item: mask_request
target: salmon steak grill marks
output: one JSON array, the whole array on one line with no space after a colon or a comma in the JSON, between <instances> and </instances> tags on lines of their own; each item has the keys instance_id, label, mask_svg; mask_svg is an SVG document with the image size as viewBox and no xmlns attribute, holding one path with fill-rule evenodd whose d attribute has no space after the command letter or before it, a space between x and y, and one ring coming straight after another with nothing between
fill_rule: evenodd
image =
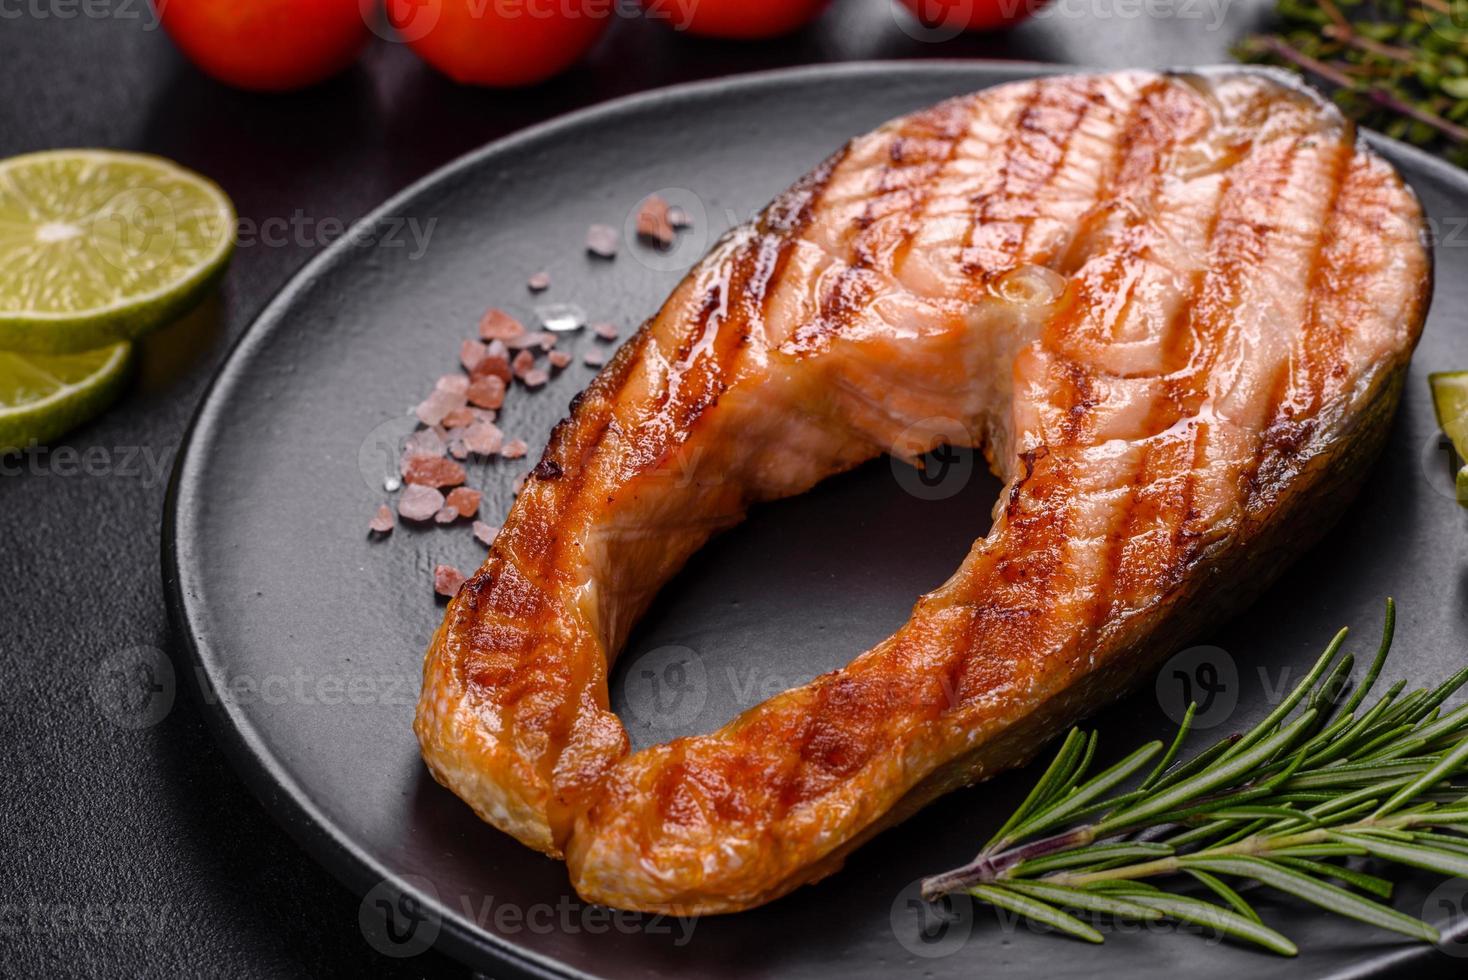
<instances>
[{"instance_id":1,"label":"salmon steak grill marks","mask_svg":"<svg viewBox=\"0 0 1468 980\"><path fill-rule=\"evenodd\" d=\"M1026 81L950 100L857 138L712 249L580 397L554 433L483 565L452 601L428 651L415 727L428 768L488 822L565 863L585 900L630 909L701 915L751 908L836 871L852 849L937 796L1030 760L1048 738L1125 691L1199 630L1240 609L1338 517L1384 441L1430 295L1430 271L1417 199L1335 110L1276 73L1245 69L1185 75L1135 72ZM886 452L913 458L944 442L981 448L1004 485L990 531L894 635L837 669L752 708L717 730L637 751L608 705L608 666L659 589L704 542L760 503L790 496Z\"/></svg>"}]
</instances>

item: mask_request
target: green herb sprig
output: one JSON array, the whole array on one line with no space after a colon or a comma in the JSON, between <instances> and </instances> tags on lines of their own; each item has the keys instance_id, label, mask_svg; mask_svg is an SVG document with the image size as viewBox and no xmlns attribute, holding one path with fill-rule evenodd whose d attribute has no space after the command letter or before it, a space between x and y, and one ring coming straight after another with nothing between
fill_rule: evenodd
<instances>
[{"instance_id":1,"label":"green herb sprig","mask_svg":"<svg viewBox=\"0 0 1468 980\"><path fill-rule=\"evenodd\" d=\"M1350 683L1355 658L1341 651L1347 630L1340 631L1306 677L1262 722L1243 734L1225 738L1186 762L1177 762L1197 707L1190 706L1171 745L1151 741L1105 770L1091 774L1097 736L1073 729L1031 793L971 863L923 881L923 895L930 900L958 892L1092 943L1104 937L1073 911L1140 920L1172 919L1213 929L1286 956L1298 952L1294 943L1267 924L1230 879L1266 886L1335 913L1430 943L1440 940L1435 927L1391 908L1392 882L1344 862L1358 857L1468 878L1468 786L1460 781L1468 764L1468 705L1448 712L1443 705L1468 679L1467 667L1438 687L1405 693L1401 682L1367 704L1390 651L1396 612L1390 599L1379 649L1358 685ZM1195 894L1163 890L1149 880L1182 876Z\"/></svg>"},{"instance_id":2,"label":"green herb sprig","mask_svg":"<svg viewBox=\"0 0 1468 980\"><path fill-rule=\"evenodd\" d=\"M1343 110L1363 124L1445 155L1459 165L1468 165L1468 0L1277 0L1277 33L1247 38L1234 51L1242 60L1277 64L1300 71L1327 88Z\"/></svg>"}]
</instances>

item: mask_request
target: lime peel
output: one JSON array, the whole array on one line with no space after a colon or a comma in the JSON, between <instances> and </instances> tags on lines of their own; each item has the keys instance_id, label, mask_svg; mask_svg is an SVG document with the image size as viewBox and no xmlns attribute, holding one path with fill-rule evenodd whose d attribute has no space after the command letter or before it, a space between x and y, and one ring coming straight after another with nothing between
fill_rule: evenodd
<instances>
[{"instance_id":1,"label":"lime peel","mask_svg":"<svg viewBox=\"0 0 1468 980\"><path fill-rule=\"evenodd\" d=\"M1468 507L1468 371L1431 373L1428 380L1432 391L1434 407L1438 423L1451 442L1458 459L1464 461L1456 476L1456 490L1458 502Z\"/></svg>"},{"instance_id":2,"label":"lime peel","mask_svg":"<svg viewBox=\"0 0 1468 980\"><path fill-rule=\"evenodd\" d=\"M77 353L130 340L179 316L199 301L222 272L233 249L236 225L234 208L221 188L205 178L157 156L108 150L68 149L29 154L0 160L0 350L46 354Z\"/></svg>"},{"instance_id":3,"label":"lime peel","mask_svg":"<svg viewBox=\"0 0 1468 980\"><path fill-rule=\"evenodd\" d=\"M0 452L8 452L43 443L62 434L94 416L109 405L120 391L127 376L132 350L132 344L122 342L106 348L72 355L31 355L0 351Z\"/></svg>"}]
</instances>

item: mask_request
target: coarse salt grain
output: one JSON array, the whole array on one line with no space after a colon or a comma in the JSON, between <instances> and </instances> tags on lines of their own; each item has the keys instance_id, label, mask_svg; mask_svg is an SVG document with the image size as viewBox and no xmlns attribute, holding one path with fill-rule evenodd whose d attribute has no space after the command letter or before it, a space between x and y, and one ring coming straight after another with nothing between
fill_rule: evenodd
<instances>
[{"instance_id":1,"label":"coarse salt grain","mask_svg":"<svg viewBox=\"0 0 1468 980\"><path fill-rule=\"evenodd\" d=\"M388 505L384 504L379 506L376 514L369 524L369 530L381 534L389 534L394 528L395 524L392 512Z\"/></svg>"},{"instance_id":2,"label":"coarse salt grain","mask_svg":"<svg viewBox=\"0 0 1468 980\"><path fill-rule=\"evenodd\" d=\"M514 375L523 379L525 373L534 368L535 360L534 356L529 350L522 350L517 354L512 362L512 368Z\"/></svg>"},{"instance_id":3,"label":"coarse salt grain","mask_svg":"<svg viewBox=\"0 0 1468 980\"><path fill-rule=\"evenodd\" d=\"M481 521L475 521L473 524L473 531L474 537L486 546L492 546L500 530L499 527L489 525Z\"/></svg>"},{"instance_id":4,"label":"coarse salt grain","mask_svg":"<svg viewBox=\"0 0 1468 980\"><path fill-rule=\"evenodd\" d=\"M445 498L437 489L419 485L409 485L404 490L398 501L398 513L403 519L418 522L431 520L444 505Z\"/></svg>"},{"instance_id":5,"label":"coarse salt grain","mask_svg":"<svg viewBox=\"0 0 1468 980\"><path fill-rule=\"evenodd\" d=\"M501 455L508 459L522 458L528 451L528 446L522 439L514 438L505 443L501 451Z\"/></svg>"},{"instance_id":6,"label":"coarse salt grain","mask_svg":"<svg viewBox=\"0 0 1468 980\"><path fill-rule=\"evenodd\" d=\"M670 247L675 239L675 230L669 219L669 206L666 200L657 195L651 195L642 202L636 217L636 225L638 236L664 250Z\"/></svg>"},{"instance_id":7,"label":"coarse salt grain","mask_svg":"<svg viewBox=\"0 0 1468 980\"><path fill-rule=\"evenodd\" d=\"M571 355L564 351L551 351L548 355L548 361L555 369L562 369L569 365L572 359Z\"/></svg>"},{"instance_id":8,"label":"coarse salt grain","mask_svg":"<svg viewBox=\"0 0 1468 980\"><path fill-rule=\"evenodd\" d=\"M487 352L487 346L482 342L471 339L466 339L461 343L460 360L462 365L466 371L472 371L477 364L483 359Z\"/></svg>"},{"instance_id":9,"label":"coarse salt grain","mask_svg":"<svg viewBox=\"0 0 1468 980\"><path fill-rule=\"evenodd\" d=\"M476 418L468 406L454 410L446 415L441 423L449 429L452 437L452 430L462 428L472 423Z\"/></svg>"},{"instance_id":10,"label":"coarse salt grain","mask_svg":"<svg viewBox=\"0 0 1468 980\"><path fill-rule=\"evenodd\" d=\"M571 303L553 303L536 307L536 314L545 330L557 333L581 330L586 324L586 313L581 307Z\"/></svg>"},{"instance_id":11,"label":"coarse salt grain","mask_svg":"<svg viewBox=\"0 0 1468 980\"><path fill-rule=\"evenodd\" d=\"M476 406L482 409L497 409L502 406L506 391L506 382L496 375L492 375L476 381L470 385L467 394L468 399Z\"/></svg>"},{"instance_id":12,"label":"coarse salt grain","mask_svg":"<svg viewBox=\"0 0 1468 980\"><path fill-rule=\"evenodd\" d=\"M435 389L426 399L415 408L415 414L424 425L431 427L439 425L445 415L457 408L463 407L465 403L465 395L461 392L457 392Z\"/></svg>"},{"instance_id":13,"label":"coarse salt grain","mask_svg":"<svg viewBox=\"0 0 1468 980\"><path fill-rule=\"evenodd\" d=\"M461 516L471 518L475 517L480 506L482 495L479 491L464 487L457 487L448 494L445 505L452 508Z\"/></svg>"},{"instance_id":14,"label":"coarse salt grain","mask_svg":"<svg viewBox=\"0 0 1468 980\"><path fill-rule=\"evenodd\" d=\"M503 433L497 426L488 422L479 422L469 427L464 436L464 443L469 450L477 454L487 456L500 452L503 442Z\"/></svg>"},{"instance_id":15,"label":"coarse salt grain","mask_svg":"<svg viewBox=\"0 0 1468 980\"><path fill-rule=\"evenodd\" d=\"M465 576L456 568L452 566L439 564L434 568L434 587L437 594L450 598L454 597L462 587L465 581Z\"/></svg>"},{"instance_id":16,"label":"coarse salt grain","mask_svg":"<svg viewBox=\"0 0 1468 980\"><path fill-rule=\"evenodd\" d=\"M586 248L592 254L602 258L612 259L616 256L619 240L619 235L616 229L604 224L592 224L588 229L586 237Z\"/></svg>"},{"instance_id":17,"label":"coarse salt grain","mask_svg":"<svg viewBox=\"0 0 1468 980\"><path fill-rule=\"evenodd\" d=\"M407 484L431 487L457 486L463 483L466 477L464 467L452 460L441 456L410 456L403 463L403 478Z\"/></svg>"},{"instance_id":18,"label":"coarse salt grain","mask_svg":"<svg viewBox=\"0 0 1468 980\"><path fill-rule=\"evenodd\" d=\"M406 440L404 446L404 457L417 455L428 456L439 456L444 452L444 442L436 431L430 428L416 430Z\"/></svg>"},{"instance_id":19,"label":"coarse salt grain","mask_svg":"<svg viewBox=\"0 0 1468 980\"><path fill-rule=\"evenodd\" d=\"M482 316L479 327L480 338L486 341L504 340L521 335L525 332L525 328L519 320L501 309L491 308Z\"/></svg>"}]
</instances>

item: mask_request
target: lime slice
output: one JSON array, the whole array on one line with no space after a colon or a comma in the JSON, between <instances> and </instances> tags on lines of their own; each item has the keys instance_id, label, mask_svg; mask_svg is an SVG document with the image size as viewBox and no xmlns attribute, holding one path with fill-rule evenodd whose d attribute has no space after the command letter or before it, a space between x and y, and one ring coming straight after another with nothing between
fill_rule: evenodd
<instances>
[{"instance_id":1,"label":"lime slice","mask_svg":"<svg viewBox=\"0 0 1468 980\"><path fill-rule=\"evenodd\" d=\"M1430 373L1429 378L1436 413L1439 424L1452 443L1459 459L1468 461L1468 371ZM1468 505L1468 463L1459 470L1456 480L1458 502Z\"/></svg>"},{"instance_id":2,"label":"lime slice","mask_svg":"<svg viewBox=\"0 0 1468 980\"><path fill-rule=\"evenodd\" d=\"M232 249L236 224L232 203L215 184L160 157L104 150L59 150L0 159L0 349L49 354L86 351L129 340L173 318L194 304L220 273Z\"/></svg>"},{"instance_id":3,"label":"lime slice","mask_svg":"<svg viewBox=\"0 0 1468 980\"><path fill-rule=\"evenodd\" d=\"M10 451L55 438L106 408L119 391L125 378L132 344L122 342L102 349L67 355L30 355L0 351L0 451Z\"/></svg>"}]
</instances>

